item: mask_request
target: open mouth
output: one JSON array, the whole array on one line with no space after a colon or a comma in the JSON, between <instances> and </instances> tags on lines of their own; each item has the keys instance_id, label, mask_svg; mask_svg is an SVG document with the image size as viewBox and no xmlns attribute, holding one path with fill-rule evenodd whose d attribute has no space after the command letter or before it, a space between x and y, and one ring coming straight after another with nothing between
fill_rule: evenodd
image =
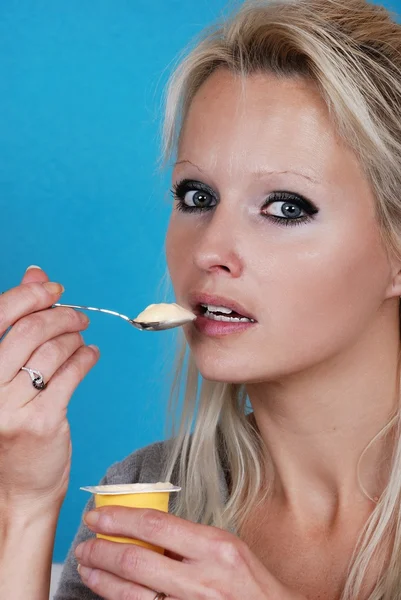
<instances>
[{"instance_id":1,"label":"open mouth","mask_svg":"<svg viewBox=\"0 0 401 600\"><path fill-rule=\"evenodd\" d=\"M208 304L199 304L197 307L197 311L199 315L207 318L211 320L226 322L244 322L255 323L255 320L244 316L237 312L226 307L220 306L216 306Z\"/></svg>"}]
</instances>

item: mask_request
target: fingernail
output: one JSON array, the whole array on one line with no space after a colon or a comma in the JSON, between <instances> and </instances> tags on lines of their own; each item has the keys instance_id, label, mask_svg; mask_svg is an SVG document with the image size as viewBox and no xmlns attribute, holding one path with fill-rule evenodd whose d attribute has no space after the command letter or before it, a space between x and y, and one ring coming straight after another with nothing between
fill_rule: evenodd
<instances>
[{"instance_id":1,"label":"fingernail","mask_svg":"<svg viewBox=\"0 0 401 600\"><path fill-rule=\"evenodd\" d=\"M26 272L31 269L36 268L42 270L41 267L40 267L36 265L33 265L29 266L26 270Z\"/></svg>"},{"instance_id":2,"label":"fingernail","mask_svg":"<svg viewBox=\"0 0 401 600\"><path fill-rule=\"evenodd\" d=\"M85 567L79 564L78 571L82 579L88 579L93 570L93 569Z\"/></svg>"},{"instance_id":3,"label":"fingernail","mask_svg":"<svg viewBox=\"0 0 401 600\"><path fill-rule=\"evenodd\" d=\"M90 323L90 319L89 316L82 312L78 311L78 313L83 322L83 323L88 324Z\"/></svg>"},{"instance_id":4,"label":"fingernail","mask_svg":"<svg viewBox=\"0 0 401 600\"><path fill-rule=\"evenodd\" d=\"M99 355L100 355L100 351L99 347L93 344L90 344L89 347L95 350L95 352Z\"/></svg>"},{"instance_id":5,"label":"fingernail","mask_svg":"<svg viewBox=\"0 0 401 600\"><path fill-rule=\"evenodd\" d=\"M46 282L42 284L44 288L52 294L60 294L64 292L64 288L61 284L57 283L50 282Z\"/></svg>"},{"instance_id":6,"label":"fingernail","mask_svg":"<svg viewBox=\"0 0 401 600\"><path fill-rule=\"evenodd\" d=\"M93 511L86 513L86 515L84 517L85 522L90 526L95 526L98 521L100 516L98 512L94 511Z\"/></svg>"}]
</instances>

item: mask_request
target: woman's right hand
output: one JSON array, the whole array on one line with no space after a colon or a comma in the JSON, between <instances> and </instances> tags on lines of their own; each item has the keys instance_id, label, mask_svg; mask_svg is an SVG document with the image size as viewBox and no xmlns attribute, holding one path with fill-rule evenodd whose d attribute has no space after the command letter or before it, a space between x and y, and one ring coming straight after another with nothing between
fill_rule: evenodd
<instances>
[{"instance_id":1,"label":"woman's right hand","mask_svg":"<svg viewBox=\"0 0 401 600\"><path fill-rule=\"evenodd\" d=\"M62 307L49 308L58 301L62 291L56 292L45 288L49 277L40 269L30 269L25 275L20 285L0 295L0 338L12 326L0 344L0 510L14 513L51 509L56 505L60 508L68 488L71 458L71 442L67 411L69 401L76 387L98 360L98 353L86 344L79 332L87 328L89 320L85 314L74 309ZM42 390L35 389L28 373L20 369L25 366L39 370L48 386Z\"/></svg>"}]
</instances>

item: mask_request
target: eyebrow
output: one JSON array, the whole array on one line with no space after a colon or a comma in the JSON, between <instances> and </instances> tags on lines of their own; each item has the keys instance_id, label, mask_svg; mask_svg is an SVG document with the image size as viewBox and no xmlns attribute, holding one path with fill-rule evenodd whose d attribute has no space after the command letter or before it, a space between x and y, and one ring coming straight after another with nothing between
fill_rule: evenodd
<instances>
[{"instance_id":1,"label":"eyebrow","mask_svg":"<svg viewBox=\"0 0 401 600\"><path fill-rule=\"evenodd\" d=\"M302 177L315 184L321 184L321 181L310 176L304 174L293 170L279 171L270 171L263 169L259 169L251 173L251 175L260 178L271 175L290 174L294 174L298 176ZM203 173L204 172L200 167L188 160L182 160L176 162L174 166L182 164L189 164L193 166Z\"/></svg>"}]
</instances>

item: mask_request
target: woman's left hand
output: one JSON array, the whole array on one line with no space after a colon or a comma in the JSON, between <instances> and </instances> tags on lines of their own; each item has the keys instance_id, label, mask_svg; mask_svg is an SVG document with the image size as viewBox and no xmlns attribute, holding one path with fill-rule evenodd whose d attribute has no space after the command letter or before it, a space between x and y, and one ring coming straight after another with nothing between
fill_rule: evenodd
<instances>
[{"instance_id":1,"label":"woman's left hand","mask_svg":"<svg viewBox=\"0 0 401 600\"><path fill-rule=\"evenodd\" d=\"M301 594L288 588L272 575L254 555L245 543L235 536L218 528L197 524L157 510L109 506L99 508L86 514L84 518L89 528L97 533L140 539L166 549L166 555L132 544L118 543L102 539L91 539L79 545L75 552L80 567L80 575L86 586L106 600L155 600L156 592L163 592L168 600L305 600ZM97 515L98 519L95 525L90 519L91 515Z\"/></svg>"}]
</instances>

